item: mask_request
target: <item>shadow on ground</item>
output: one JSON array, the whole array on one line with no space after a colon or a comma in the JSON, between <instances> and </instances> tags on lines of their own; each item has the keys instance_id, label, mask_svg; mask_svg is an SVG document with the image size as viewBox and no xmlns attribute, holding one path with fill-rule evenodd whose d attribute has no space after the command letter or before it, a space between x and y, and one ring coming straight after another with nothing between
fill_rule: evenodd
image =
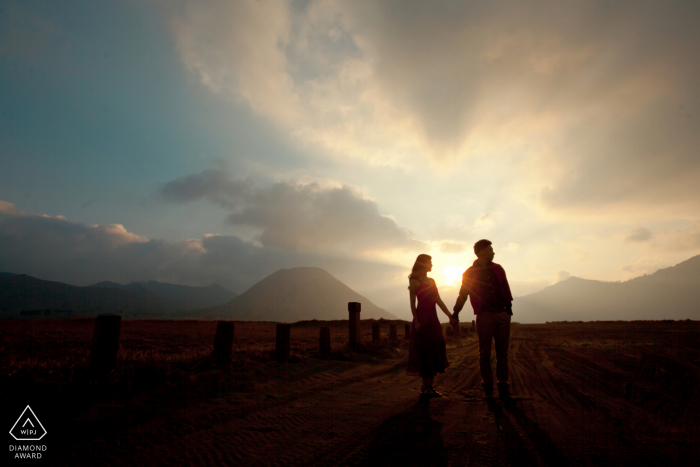
<instances>
[{"instance_id":1,"label":"shadow on ground","mask_svg":"<svg viewBox=\"0 0 700 467\"><path fill-rule=\"evenodd\" d=\"M413 407L408 410L386 419L378 429L378 434L366 449L363 460L359 465L364 467L373 466L433 466L438 467L447 465L447 459L441 435L442 424L432 419L429 414L430 398L421 397Z\"/></svg>"}]
</instances>

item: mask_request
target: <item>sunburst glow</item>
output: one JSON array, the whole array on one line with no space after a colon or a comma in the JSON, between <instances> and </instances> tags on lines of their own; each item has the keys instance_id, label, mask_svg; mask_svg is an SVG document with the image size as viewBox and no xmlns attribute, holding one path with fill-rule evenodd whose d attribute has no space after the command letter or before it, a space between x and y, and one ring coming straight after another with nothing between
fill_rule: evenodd
<instances>
[{"instance_id":1,"label":"sunburst glow","mask_svg":"<svg viewBox=\"0 0 700 467\"><path fill-rule=\"evenodd\" d=\"M453 285L457 284L461 282L462 274L464 270L461 266L449 265L443 269L443 274L445 278L445 285Z\"/></svg>"}]
</instances>

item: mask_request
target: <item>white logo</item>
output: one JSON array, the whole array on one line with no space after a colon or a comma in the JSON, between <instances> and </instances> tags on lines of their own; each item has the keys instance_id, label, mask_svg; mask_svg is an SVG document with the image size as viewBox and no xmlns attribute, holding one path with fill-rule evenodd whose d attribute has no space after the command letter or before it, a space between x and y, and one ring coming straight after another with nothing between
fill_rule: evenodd
<instances>
[{"instance_id":1,"label":"white logo","mask_svg":"<svg viewBox=\"0 0 700 467\"><path fill-rule=\"evenodd\" d=\"M9 432L17 441L37 441L42 439L46 435L46 431L32 410L29 405L28 405L22 413Z\"/></svg>"}]
</instances>

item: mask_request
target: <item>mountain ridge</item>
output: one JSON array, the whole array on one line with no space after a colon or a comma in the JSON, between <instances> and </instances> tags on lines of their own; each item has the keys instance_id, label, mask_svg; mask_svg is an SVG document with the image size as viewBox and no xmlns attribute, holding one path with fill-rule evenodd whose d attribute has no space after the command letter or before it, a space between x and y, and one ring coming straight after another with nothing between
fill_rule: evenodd
<instances>
[{"instance_id":1,"label":"mountain ridge","mask_svg":"<svg viewBox=\"0 0 700 467\"><path fill-rule=\"evenodd\" d=\"M652 274L637 277L624 282L606 282L580 278L574 276L535 293L517 298L513 301L514 320L522 322L619 320L700 319L700 254L668 268L659 269Z\"/></svg>"},{"instance_id":2,"label":"mountain ridge","mask_svg":"<svg viewBox=\"0 0 700 467\"><path fill-rule=\"evenodd\" d=\"M148 281L133 281L124 285L114 282L108 281L104 281L88 286L89 287L111 288L136 291L141 290L146 290L160 297L176 301L184 306L188 309L199 309L219 305L227 302L239 295L231 291L216 283L202 287L197 287L166 283L150 280Z\"/></svg>"},{"instance_id":3,"label":"mountain ridge","mask_svg":"<svg viewBox=\"0 0 700 467\"><path fill-rule=\"evenodd\" d=\"M4 316L19 314L23 311L51 310L70 311L89 314L100 313L121 313L127 316L144 316L181 318L183 312L223 303L236 294L216 284L202 288L160 283L151 280L147 286L140 285L127 287L115 282L105 281L89 286L81 287L54 281L48 281L24 274L0 273L0 311ZM170 296L152 290L155 284L171 291Z\"/></svg>"},{"instance_id":4,"label":"mountain ridge","mask_svg":"<svg viewBox=\"0 0 700 467\"><path fill-rule=\"evenodd\" d=\"M203 315L218 316L224 319L246 321L263 321L292 322L315 319L324 320L348 319L347 302L361 302L363 319L398 319L396 316L378 307L368 299L353 290L323 269L315 267L299 267L297 268L281 269L269 275L229 302L221 306L205 311Z\"/></svg>"}]
</instances>

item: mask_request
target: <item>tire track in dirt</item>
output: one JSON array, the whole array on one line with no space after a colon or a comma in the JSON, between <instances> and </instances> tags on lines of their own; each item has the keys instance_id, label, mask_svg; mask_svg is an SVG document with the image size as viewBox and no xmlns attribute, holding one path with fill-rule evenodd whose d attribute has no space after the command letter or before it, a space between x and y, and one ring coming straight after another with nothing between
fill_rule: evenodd
<instances>
[{"instance_id":1,"label":"tire track in dirt","mask_svg":"<svg viewBox=\"0 0 700 467\"><path fill-rule=\"evenodd\" d=\"M360 437L352 444L313 465L481 465L485 466L508 465L568 465L568 461L551 442L544 447L538 438L533 442L529 436L540 435L535 424L517 412L517 402L508 408L501 402L495 400L487 401L480 394L480 376L478 368L478 347L476 339L456 348L456 354L450 354L452 364L443 375L436 378L436 388L449 393L448 397L432 400L423 404L418 402L388 418L379 426ZM513 349L514 356L520 352L520 344L516 344ZM519 425L529 421L525 428ZM543 457L539 451L546 451Z\"/></svg>"},{"instance_id":2,"label":"tire track in dirt","mask_svg":"<svg viewBox=\"0 0 700 467\"><path fill-rule=\"evenodd\" d=\"M368 433L343 452L313 465L357 465L364 466L383 465L482 465L486 466L507 465L547 465L538 454L535 445L528 439L526 430L519 427L518 422L508 410L504 410L503 403L492 400L488 402L475 392L480 386L480 376L478 370L478 346L474 340L456 348L458 353L450 355L452 364L443 376L436 378L438 390L449 392L448 397L413 404L408 408L388 418L378 427ZM557 465L567 465L566 459L561 456Z\"/></svg>"},{"instance_id":3,"label":"tire track in dirt","mask_svg":"<svg viewBox=\"0 0 700 467\"><path fill-rule=\"evenodd\" d=\"M111 461L110 465L295 466L464 466L494 466L639 465L651 460L661 462L672 448L659 444L680 432L670 424L624 398L625 373L608 367L594 352L578 353L558 335L533 328L512 326L509 360L513 400L484 399L480 383L477 339L472 335L460 340L448 339L448 357L451 363L444 374L436 376L436 388L447 395L443 398L424 400L419 397L420 378L405 376L406 357L378 365L360 365L350 368L337 364L318 372L311 372L295 381L285 381L283 368L254 387L260 396L267 393L268 399L247 401L250 393L232 392L216 401L173 414L165 424L161 418L120 436L121 450L131 449L127 456ZM646 444L636 448L641 435ZM662 439L653 437L667 432Z\"/></svg>"},{"instance_id":4,"label":"tire track in dirt","mask_svg":"<svg viewBox=\"0 0 700 467\"><path fill-rule=\"evenodd\" d=\"M142 464L144 452L156 451L161 464L168 455L160 446L169 446L169 450L188 453L188 462L208 465L207 458L219 465L226 465L227 461L213 443L211 433L220 431L219 427L226 426L223 432L216 433L217 437L230 440L225 445L227 452L238 452L234 458L240 459L247 452L252 454L256 450L263 449L275 438L274 433L291 433L321 416L320 406L333 407L337 399L352 400L352 387L368 380L379 378L392 373L403 373L406 362L405 357L380 366L372 365L361 365L343 373L338 368L315 375L317 381L304 380L289 384L284 389L284 380L259 386L258 391L277 393L264 401L213 410L211 406L175 413L166 424L162 419L156 420L119 437L115 444L119 446L140 446L128 457L120 461L119 465L133 465ZM367 401L372 399L372 393L362 395ZM172 463L182 465L184 459L178 458ZM227 433L227 428L236 433L232 439ZM207 456L201 454L201 450L212 450ZM232 423L245 426L239 431ZM362 401L354 400L355 405L361 405ZM406 386L411 383L404 378ZM193 445L202 447L193 449Z\"/></svg>"},{"instance_id":5,"label":"tire track in dirt","mask_svg":"<svg viewBox=\"0 0 700 467\"><path fill-rule=\"evenodd\" d=\"M519 413L519 405L531 403L533 391L525 384L525 368L532 365L528 353L528 347L532 337L513 328L509 353L509 365L511 372L512 391L517 397L505 402L498 400L484 398L480 384L481 378L478 366L478 347L472 350L473 365L470 372L461 376L460 381L463 386L464 392L474 409L473 414L464 414L459 424L468 430L462 432L461 447L450 460L449 465L567 465L566 458L560 455L553 464L547 452L552 450L552 445L544 446L532 428L533 423ZM495 358L492 358L492 366L495 370Z\"/></svg>"},{"instance_id":6,"label":"tire track in dirt","mask_svg":"<svg viewBox=\"0 0 700 467\"><path fill-rule=\"evenodd\" d=\"M356 434L364 431L384 415L389 414L394 409L395 397L377 397L371 386L384 384L375 377L369 380L355 381L323 394L296 400L285 405L258 411L241 420L232 420L186 436L167 449L177 452L195 452L212 449L211 439L226 439L226 451L237 453L237 464L242 465L308 465L312 459L324 458L342 451L343 447L354 446L348 440L356 440ZM177 458L161 459L162 465L179 465L191 463L189 459ZM297 439L293 450L284 449L289 439ZM217 456L216 465L230 465L224 457ZM261 457L260 452L268 452L267 457Z\"/></svg>"}]
</instances>

